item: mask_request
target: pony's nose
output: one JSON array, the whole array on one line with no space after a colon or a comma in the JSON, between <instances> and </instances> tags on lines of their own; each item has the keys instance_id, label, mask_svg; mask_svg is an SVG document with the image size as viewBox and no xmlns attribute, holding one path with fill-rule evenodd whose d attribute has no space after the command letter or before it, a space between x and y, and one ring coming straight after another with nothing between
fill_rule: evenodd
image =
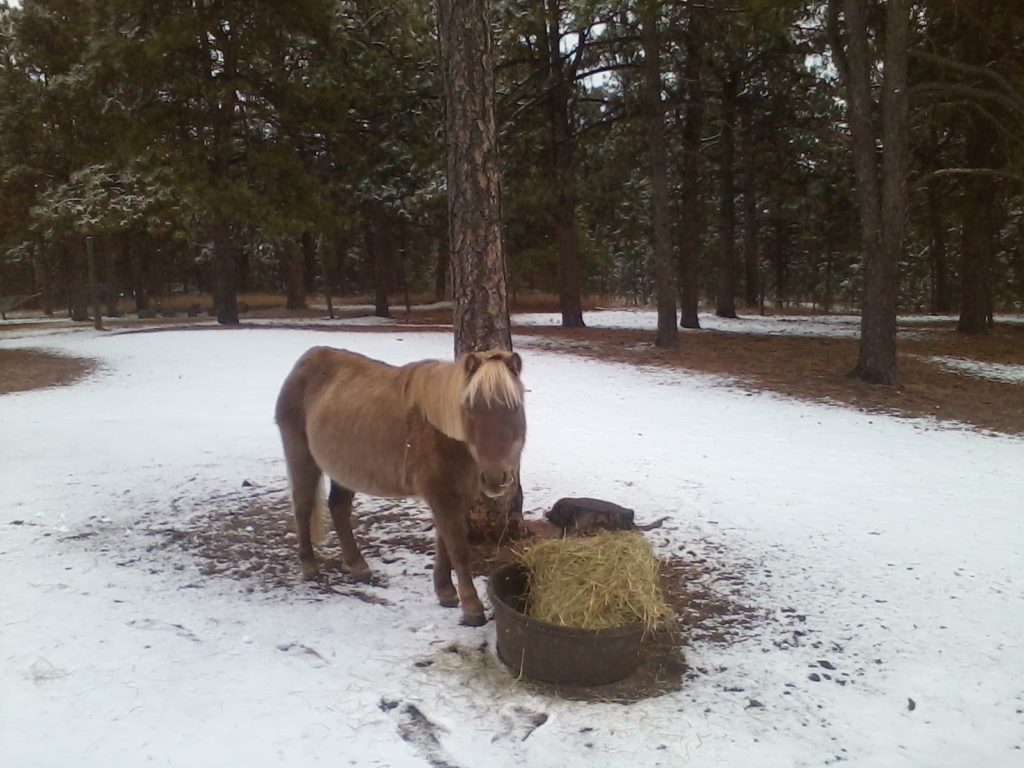
<instances>
[{"instance_id":1,"label":"pony's nose","mask_svg":"<svg viewBox=\"0 0 1024 768\"><path fill-rule=\"evenodd\" d=\"M516 476L514 472L509 470L505 470L500 473L489 473L485 472L481 474L482 488L485 495L494 498L505 495L512 487L516 480Z\"/></svg>"}]
</instances>

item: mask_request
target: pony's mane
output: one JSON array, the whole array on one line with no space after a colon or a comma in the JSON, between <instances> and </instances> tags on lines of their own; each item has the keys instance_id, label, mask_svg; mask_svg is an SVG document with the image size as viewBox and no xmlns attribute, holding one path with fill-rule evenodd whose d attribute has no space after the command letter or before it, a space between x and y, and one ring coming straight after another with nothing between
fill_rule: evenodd
<instances>
[{"instance_id":1,"label":"pony's mane","mask_svg":"<svg viewBox=\"0 0 1024 768\"><path fill-rule=\"evenodd\" d=\"M466 385L462 395L463 402L469 405L473 405L482 400L485 405L501 405L512 408L522 405L523 393L522 383L511 372L500 354L496 354L483 360Z\"/></svg>"},{"instance_id":2,"label":"pony's mane","mask_svg":"<svg viewBox=\"0 0 1024 768\"><path fill-rule=\"evenodd\" d=\"M407 366L404 389L408 405L417 407L431 424L451 438L462 441L466 439L462 415L462 405L474 405L482 401L486 405L503 405L514 409L523 403L523 385L508 369L502 354L496 353L483 360L467 382L464 356L455 362L425 361Z\"/></svg>"}]
</instances>

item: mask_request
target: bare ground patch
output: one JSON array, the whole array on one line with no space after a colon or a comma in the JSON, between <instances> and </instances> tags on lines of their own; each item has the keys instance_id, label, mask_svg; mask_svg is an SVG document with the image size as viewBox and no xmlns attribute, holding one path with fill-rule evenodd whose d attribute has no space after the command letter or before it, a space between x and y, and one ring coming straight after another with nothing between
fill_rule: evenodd
<instances>
[{"instance_id":1,"label":"bare ground patch","mask_svg":"<svg viewBox=\"0 0 1024 768\"><path fill-rule=\"evenodd\" d=\"M102 535L106 526L100 521L64 538L69 541L89 540L116 554L118 565L161 573L169 566L181 571L183 558L197 567L200 577L185 586L200 590L211 580L225 578L245 591L318 602L354 600L391 608L401 599L399 580L429 580L434 542L429 511L420 503L357 497L356 514L361 520L355 532L366 557L378 574L370 585L354 582L344 572L335 535L318 552L324 578L314 582L303 581L297 560L296 541L285 487L246 487L197 502L184 497L171 501L171 515L165 510L145 512L135 530L142 533L142 548L131 549ZM486 643L472 648L454 644L409 662L420 668L457 673L473 682L482 676L495 687L518 684L542 694L577 700L627 703L683 689L688 678L716 671L692 668L684 658L688 645L727 646L761 636L769 625L782 650L802 644L800 639L814 634L796 607L767 610L756 606L757 563L745 562L714 541L704 538L661 549L663 589L679 620L648 638L640 668L629 678L609 685L583 688L549 685L526 680L510 681L506 671ZM515 556L511 548L474 547L473 572L481 577ZM538 521L540 511L527 516Z\"/></svg>"},{"instance_id":2,"label":"bare ground patch","mask_svg":"<svg viewBox=\"0 0 1024 768\"><path fill-rule=\"evenodd\" d=\"M10 349L0 349L0 395L17 392L49 387L73 384L94 369L94 361L32 350Z\"/></svg>"}]
</instances>

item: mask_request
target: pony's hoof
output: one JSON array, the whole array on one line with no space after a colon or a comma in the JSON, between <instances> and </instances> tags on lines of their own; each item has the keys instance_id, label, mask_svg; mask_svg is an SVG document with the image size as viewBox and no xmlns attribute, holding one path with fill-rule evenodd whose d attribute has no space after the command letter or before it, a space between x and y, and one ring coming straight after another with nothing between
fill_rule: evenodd
<instances>
[{"instance_id":1,"label":"pony's hoof","mask_svg":"<svg viewBox=\"0 0 1024 768\"><path fill-rule=\"evenodd\" d=\"M457 592L453 586L448 588L435 590L440 606L447 608L454 608L459 606L460 602Z\"/></svg>"},{"instance_id":2,"label":"pony's hoof","mask_svg":"<svg viewBox=\"0 0 1024 768\"><path fill-rule=\"evenodd\" d=\"M349 571L350 578L355 581L361 583L371 583L373 580L373 573L368 569Z\"/></svg>"},{"instance_id":3,"label":"pony's hoof","mask_svg":"<svg viewBox=\"0 0 1024 768\"><path fill-rule=\"evenodd\" d=\"M479 614L463 614L462 619L460 623L465 626L478 627L485 625L487 621L485 614L481 613Z\"/></svg>"},{"instance_id":4,"label":"pony's hoof","mask_svg":"<svg viewBox=\"0 0 1024 768\"><path fill-rule=\"evenodd\" d=\"M319 581L321 578L321 573L316 565L308 566L304 564L302 568L303 575L303 579L307 581Z\"/></svg>"}]
</instances>

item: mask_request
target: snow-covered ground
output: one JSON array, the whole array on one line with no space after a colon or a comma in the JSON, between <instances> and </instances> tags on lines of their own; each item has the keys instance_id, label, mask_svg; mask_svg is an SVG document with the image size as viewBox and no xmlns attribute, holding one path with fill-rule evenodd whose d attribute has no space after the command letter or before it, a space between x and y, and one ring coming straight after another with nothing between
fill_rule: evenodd
<instances>
[{"instance_id":1,"label":"snow-covered ground","mask_svg":"<svg viewBox=\"0 0 1024 768\"><path fill-rule=\"evenodd\" d=\"M99 359L100 367L74 386L0 396L0 764L7 766L288 766L302 764L373 766L807 766L840 763L862 766L1020 766L1024 752L1024 441L734 390L706 377L606 363L523 341L530 430L523 469L527 510L541 510L563 495L596 495L635 508L640 521L669 517L651 536L660 553L712 552L738 578L743 599L765 616L728 644L683 641L691 674L681 691L631 705L574 702L542 696L517 683L494 658L494 630L459 627L457 613L435 605L425 556L369 557L384 579L369 590L376 602L207 575L198 556L160 546L160 532L214 514L232 517L242 484L278 494L285 476L271 410L279 384L299 354L314 343L343 346L392 362L451 355L449 334L254 329L147 333L80 331L0 340L2 347L31 347Z\"/></svg>"}]
</instances>

